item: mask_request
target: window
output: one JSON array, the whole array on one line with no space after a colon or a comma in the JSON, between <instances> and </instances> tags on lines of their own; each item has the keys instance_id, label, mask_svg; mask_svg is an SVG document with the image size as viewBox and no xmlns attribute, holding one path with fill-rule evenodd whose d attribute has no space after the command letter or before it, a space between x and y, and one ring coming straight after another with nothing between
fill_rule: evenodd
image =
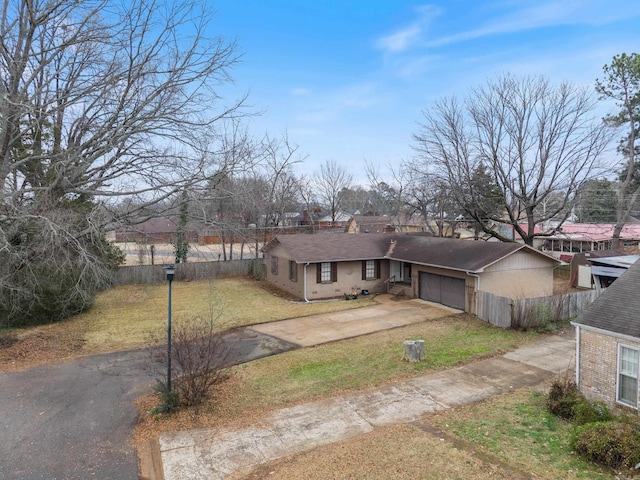
<instances>
[{"instance_id":1,"label":"window","mask_svg":"<svg viewBox=\"0 0 640 480\"><path fill-rule=\"evenodd\" d=\"M289 279L294 282L297 282L297 265L295 261L290 261L289 264Z\"/></svg>"},{"instance_id":2,"label":"window","mask_svg":"<svg viewBox=\"0 0 640 480\"><path fill-rule=\"evenodd\" d=\"M271 273L274 275L278 275L278 257L276 256L272 256L271 259Z\"/></svg>"},{"instance_id":3,"label":"window","mask_svg":"<svg viewBox=\"0 0 640 480\"><path fill-rule=\"evenodd\" d=\"M635 348L619 345L618 354L618 374L617 399L619 402L632 407L637 408L638 404L638 384L639 362L639 350Z\"/></svg>"},{"instance_id":4,"label":"window","mask_svg":"<svg viewBox=\"0 0 640 480\"><path fill-rule=\"evenodd\" d=\"M362 280L372 280L380 278L380 260L367 260L362 262Z\"/></svg>"},{"instance_id":5,"label":"window","mask_svg":"<svg viewBox=\"0 0 640 480\"><path fill-rule=\"evenodd\" d=\"M317 264L317 274L316 279L317 283L329 283L337 281L337 262L323 262Z\"/></svg>"}]
</instances>

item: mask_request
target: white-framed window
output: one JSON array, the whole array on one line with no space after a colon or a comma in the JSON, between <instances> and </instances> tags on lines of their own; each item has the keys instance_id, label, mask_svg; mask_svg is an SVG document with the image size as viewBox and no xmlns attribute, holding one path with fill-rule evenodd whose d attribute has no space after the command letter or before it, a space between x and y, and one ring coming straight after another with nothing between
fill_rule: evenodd
<instances>
[{"instance_id":1,"label":"white-framed window","mask_svg":"<svg viewBox=\"0 0 640 480\"><path fill-rule=\"evenodd\" d=\"M337 262L323 262L317 264L317 275L316 279L317 283L331 283L337 281Z\"/></svg>"},{"instance_id":2,"label":"white-framed window","mask_svg":"<svg viewBox=\"0 0 640 480\"><path fill-rule=\"evenodd\" d=\"M621 403L634 408L638 408L638 379L640 368L640 349L620 344L618 346L618 363L617 386L617 401Z\"/></svg>"},{"instance_id":3,"label":"white-framed window","mask_svg":"<svg viewBox=\"0 0 640 480\"><path fill-rule=\"evenodd\" d=\"M331 274L332 270L330 262L323 262L321 265L321 282L331 282L332 278Z\"/></svg>"},{"instance_id":4,"label":"white-framed window","mask_svg":"<svg viewBox=\"0 0 640 480\"><path fill-rule=\"evenodd\" d=\"M374 280L380 278L380 260L363 260L362 263L362 280Z\"/></svg>"},{"instance_id":5,"label":"white-framed window","mask_svg":"<svg viewBox=\"0 0 640 480\"><path fill-rule=\"evenodd\" d=\"M375 260L368 260L366 261L365 270L365 278L368 279L375 279L376 277L376 264Z\"/></svg>"}]
</instances>

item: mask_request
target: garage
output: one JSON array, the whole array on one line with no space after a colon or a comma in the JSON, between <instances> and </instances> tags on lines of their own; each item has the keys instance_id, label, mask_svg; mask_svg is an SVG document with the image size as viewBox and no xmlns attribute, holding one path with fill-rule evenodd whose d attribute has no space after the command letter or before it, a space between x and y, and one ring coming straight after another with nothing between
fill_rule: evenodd
<instances>
[{"instance_id":1,"label":"garage","mask_svg":"<svg viewBox=\"0 0 640 480\"><path fill-rule=\"evenodd\" d=\"M420 272L419 281L419 298L425 300L445 305L456 309L465 310L465 280L462 279L424 272Z\"/></svg>"}]
</instances>

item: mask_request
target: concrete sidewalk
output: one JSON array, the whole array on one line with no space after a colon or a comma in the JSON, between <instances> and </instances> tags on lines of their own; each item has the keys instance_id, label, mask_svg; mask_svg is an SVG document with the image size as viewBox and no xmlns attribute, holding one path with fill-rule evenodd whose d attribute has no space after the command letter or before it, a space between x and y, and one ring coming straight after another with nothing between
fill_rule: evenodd
<instances>
[{"instance_id":1,"label":"concrete sidewalk","mask_svg":"<svg viewBox=\"0 0 640 480\"><path fill-rule=\"evenodd\" d=\"M235 471L268 462L279 458L366 433L380 426L411 421L440 410L477 401L521 387L536 386L573 367L575 356L574 332L570 330L561 335L549 336L533 345L500 356L373 390L300 405L275 411L259 426L236 431L226 430L194 430L161 435L155 455L163 470L164 478L158 471L155 479L176 480L199 479L221 479Z\"/></svg>"}]
</instances>

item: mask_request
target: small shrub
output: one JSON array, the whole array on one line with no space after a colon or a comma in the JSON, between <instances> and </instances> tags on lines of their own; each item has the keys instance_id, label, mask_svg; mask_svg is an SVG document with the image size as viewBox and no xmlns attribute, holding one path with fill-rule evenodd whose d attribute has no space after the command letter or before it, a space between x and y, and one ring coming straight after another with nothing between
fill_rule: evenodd
<instances>
[{"instance_id":1,"label":"small shrub","mask_svg":"<svg viewBox=\"0 0 640 480\"><path fill-rule=\"evenodd\" d=\"M163 380L158 380L155 390L161 394L162 404L155 413L169 413L163 410L163 406L170 406L169 411L173 411L182 406L187 407L198 406L212 393L212 386L225 379L223 368L225 357L230 347L223 345L221 333L216 332L215 323L221 314L215 315L211 311L208 318L194 316L181 322L173 329L171 350L173 370L171 375L172 381L172 397L166 390L166 386ZM167 363L167 349L153 348L149 350L152 362L157 365ZM155 334L149 337L150 344L155 344L161 342Z\"/></svg>"},{"instance_id":2,"label":"small shrub","mask_svg":"<svg viewBox=\"0 0 640 480\"><path fill-rule=\"evenodd\" d=\"M610 411L605 403L601 401L590 402L582 397L575 404L573 410L573 422L577 425L582 425L590 423L607 422L611 421L613 417Z\"/></svg>"},{"instance_id":3,"label":"small shrub","mask_svg":"<svg viewBox=\"0 0 640 480\"><path fill-rule=\"evenodd\" d=\"M221 335L215 331L215 319L212 313L208 319L194 317L185 321L175 330L172 348L172 354L180 373L175 380L176 389L180 392L181 404L185 406L198 406L210 393L211 387L223 378L222 369L225 351Z\"/></svg>"},{"instance_id":4,"label":"small shrub","mask_svg":"<svg viewBox=\"0 0 640 480\"><path fill-rule=\"evenodd\" d=\"M559 417L567 419L573 419L575 415L575 407L577 403L584 400L578 389L577 385L573 380L565 379L562 379L553 381L547 398L546 405L548 410L553 414Z\"/></svg>"},{"instance_id":5,"label":"small shrub","mask_svg":"<svg viewBox=\"0 0 640 480\"><path fill-rule=\"evenodd\" d=\"M152 388L158 393L159 393L161 404L151 410L151 413L155 415L160 414L166 414L175 412L178 408L180 404L180 400L179 393L175 390L169 390L167 383L157 379L156 385Z\"/></svg>"},{"instance_id":6,"label":"small shrub","mask_svg":"<svg viewBox=\"0 0 640 480\"><path fill-rule=\"evenodd\" d=\"M589 460L614 469L623 468L633 468L640 460L640 436L637 424L618 422L609 422L605 423L592 423L576 427L572 443L575 451Z\"/></svg>"}]
</instances>

